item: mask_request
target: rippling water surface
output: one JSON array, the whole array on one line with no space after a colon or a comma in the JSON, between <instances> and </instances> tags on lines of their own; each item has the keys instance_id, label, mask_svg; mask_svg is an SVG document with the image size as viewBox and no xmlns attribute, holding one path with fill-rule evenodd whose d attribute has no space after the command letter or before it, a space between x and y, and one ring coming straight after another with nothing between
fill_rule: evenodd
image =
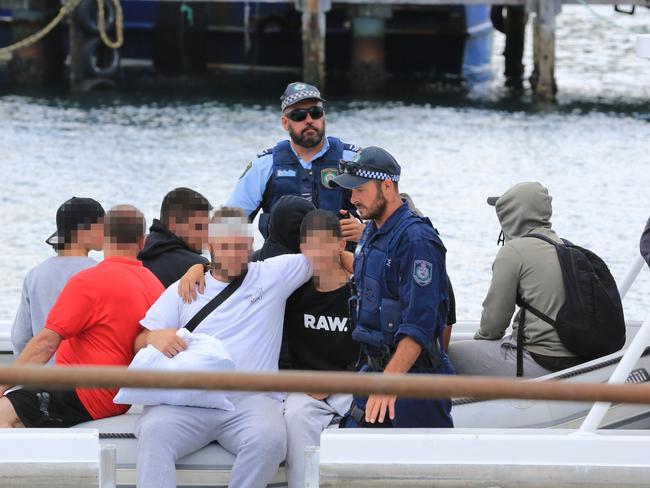
<instances>
[{"instance_id":1,"label":"rippling water surface","mask_svg":"<svg viewBox=\"0 0 650 488\"><path fill-rule=\"evenodd\" d=\"M633 33L649 29L650 13L646 8L633 17L614 15L609 7L595 9L606 21L577 6L565 8L558 20L558 53L557 78L561 93L558 106L535 106L526 99L513 103L500 88L502 38L495 36L494 57L495 82L462 95L421 94L416 100L393 96L388 101L347 99L329 105L328 132L360 145L382 145L392 152L403 166L402 187L433 220L448 247L448 266L457 294L459 319L477 319L489 281L499 227L493 209L485 204L486 196L500 193L518 181L537 180L548 186L554 199L554 226L559 234L595 251L606 260L618 279L638 252L638 239L650 212L650 62L633 57ZM107 208L118 203L133 203L144 211L149 221L156 216L164 193L175 186L188 186L199 190L217 204L226 200L243 168L256 152L283 138L275 97L235 99L213 94L198 96L126 96L79 98L10 94L0 97L0 299L0 321L13 319L24 273L52 253L42 241L54 231L54 214L59 204L72 195L95 197ZM628 319L644 319L650 310L650 273L647 268L624 302Z\"/></svg>"}]
</instances>

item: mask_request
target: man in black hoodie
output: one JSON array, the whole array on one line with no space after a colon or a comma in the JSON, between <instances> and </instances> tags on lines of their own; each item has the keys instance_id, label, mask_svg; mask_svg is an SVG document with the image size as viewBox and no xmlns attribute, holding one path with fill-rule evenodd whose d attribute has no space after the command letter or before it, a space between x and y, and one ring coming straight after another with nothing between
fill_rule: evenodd
<instances>
[{"instance_id":1,"label":"man in black hoodie","mask_svg":"<svg viewBox=\"0 0 650 488\"><path fill-rule=\"evenodd\" d=\"M273 209L270 214L268 231L270 231L261 249L254 252L251 259L253 261L260 261L284 254L295 254L300 253L300 227L303 219L306 214L316 209L313 203L306 199L299 196L289 195L285 195L280 198Z\"/></svg>"},{"instance_id":2,"label":"man in black hoodie","mask_svg":"<svg viewBox=\"0 0 650 488\"><path fill-rule=\"evenodd\" d=\"M207 243L208 232L209 214L212 207L206 198L192 189L181 187L171 191L164 197L161 207L160 220L154 219L143 249L137 257L161 282L166 288L182 277L185 272L194 264L203 264L209 261L200 254Z\"/></svg>"}]
</instances>

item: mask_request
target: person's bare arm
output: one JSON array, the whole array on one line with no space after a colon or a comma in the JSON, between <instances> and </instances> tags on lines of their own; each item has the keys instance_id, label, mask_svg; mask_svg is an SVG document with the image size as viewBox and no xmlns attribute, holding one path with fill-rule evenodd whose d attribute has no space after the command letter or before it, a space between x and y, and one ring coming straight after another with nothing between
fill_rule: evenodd
<instances>
[{"instance_id":1,"label":"person's bare arm","mask_svg":"<svg viewBox=\"0 0 650 488\"><path fill-rule=\"evenodd\" d=\"M63 339L60 335L53 331L48 329L44 329L28 342L25 348L16 359L14 365L37 364L45 364L53 357ZM9 385L0 385L0 396L9 388Z\"/></svg>"},{"instance_id":2,"label":"person's bare arm","mask_svg":"<svg viewBox=\"0 0 650 488\"><path fill-rule=\"evenodd\" d=\"M151 331L144 328L137 337L135 341L135 353L149 345L152 345L166 356L171 358L188 347L187 346L186 342L176 334L177 330L175 329L163 329Z\"/></svg>"},{"instance_id":3,"label":"person's bare arm","mask_svg":"<svg viewBox=\"0 0 650 488\"><path fill-rule=\"evenodd\" d=\"M395 352L385 369L384 373L405 373L409 371L419 356L422 351L422 347L413 339L411 337L405 336L399 342Z\"/></svg>"},{"instance_id":4,"label":"person's bare arm","mask_svg":"<svg viewBox=\"0 0 650 488\"><path fill-rule=\"evenodd\" d=\"M340 262L341 260L341 265L344 269L346 271L350 274L354 273L353 269L354 259L354 254L348 251L343 251L341 254Z\"/></svg>"},{"instance_id":5,"label":"person's bare arm","mask_svg":"<svg viewBox=\"0 0 650 488\"><path fill-rule=\"evenodd\" d=\"M406 373L410 370L422 351L422 347L414 340L408 336L401 339L393 356L386 367L384 373L391 374ZM366 422L372 423L376 422L383 423L387 412L391 421L395 416L395 404L397 397L394 395L369 395L366 405Z\"/></svg>"},{"instance_id":6,"label":"person's bare arm","mask_svg":"<svg viewBox=\"0 0 650 488\"><path fill-rule=\"evenodd\" d=\"M190 303L197 299L196 284L199 284L199 293L203 294L205 287L205 274L203 264L195 264L188 269L188 270L179 281L178 290L179 294L185 303Z\"/></svg>"}]
</instances>

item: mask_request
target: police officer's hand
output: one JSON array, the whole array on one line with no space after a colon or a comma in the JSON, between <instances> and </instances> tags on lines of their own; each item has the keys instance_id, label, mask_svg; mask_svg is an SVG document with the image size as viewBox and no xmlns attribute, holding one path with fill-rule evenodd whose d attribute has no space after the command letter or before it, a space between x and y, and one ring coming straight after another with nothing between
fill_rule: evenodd
<instances>
[{"instance_id":1,"label":"police officer's hand","mask_svg":"<svg viewBox=\"0 0 650 488\"><path fill-rule=\"evenodd\" d=\"M203 294L205 286L204 268L202 264L196 264L192 266L188 270L179 281L178 292L185 303L191 303L197 299L196 284L199 284L199 293Z\"/></svg>"},{"instance_id":2,"label":"police officer's hand","mask_svg":"<svg viewBox=\"0 0 650 488\"><path fill-rule=\"evenodd\" d=\"M365 223L361 222L354 217L346 210L340 210L341 215L345 217L340 220L342 235L345 240L349 242L358 242L361 238L362 235L365 228Z\"/></svg>"},{"instance_id":3,"label":"police officer's hand","mask_svg":"<svg viewBox=\"0 0 650 488\"><path fill-rule=\"evenodd\" d=\"M370 395L367 400L365 412L366 414L365 421L369 423L383 423L386 417L386 413L388 412L388 416L392 421L395 417L395 404L397 397L393 395Z\"/></svg>"}]
</instances>

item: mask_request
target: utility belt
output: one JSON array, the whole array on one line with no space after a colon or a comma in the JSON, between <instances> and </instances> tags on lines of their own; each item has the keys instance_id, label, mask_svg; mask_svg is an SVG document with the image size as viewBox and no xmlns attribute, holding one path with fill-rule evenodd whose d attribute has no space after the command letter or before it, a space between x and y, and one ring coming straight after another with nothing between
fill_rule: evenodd
<instances>
[{"instance_id":1,"label":"utility belt","mask_svg":"<svg viewBox=\"0 0 650 488\"><path fill-rule=\"evenodd\" d=\"M387 347L382 353L377 354L369 351L362 347L360 365L366 364L372 372L383 372L392 357L395 350ZM431 352L423 350L413 365L414 367L418 366L424 369L437 369L442 363L440 347L437 340L435 340Z\"/></svg>"}]
</instances>

